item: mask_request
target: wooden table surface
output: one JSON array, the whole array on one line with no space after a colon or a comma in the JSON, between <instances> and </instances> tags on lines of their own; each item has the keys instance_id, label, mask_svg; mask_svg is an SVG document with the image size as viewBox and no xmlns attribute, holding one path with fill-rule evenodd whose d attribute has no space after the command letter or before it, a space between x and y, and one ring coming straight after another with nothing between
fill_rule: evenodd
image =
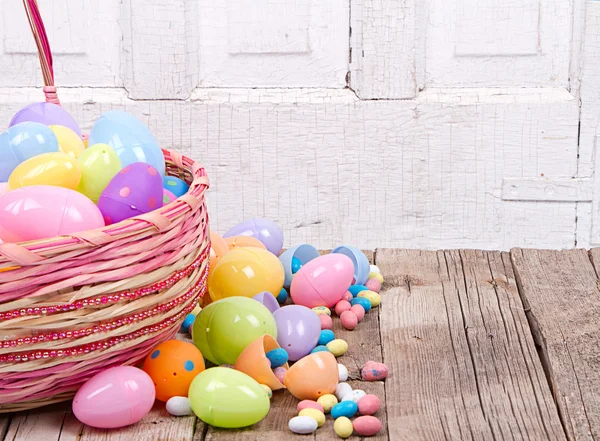
<instances>
[{"instance_id":1,"label":"wooden table surface","mask_svg":"<svg viewBox=\"0 0 600 441\"><path fill-rule=\"evenodd\" d=\"M354 386L378 395L384 404L377 415L384 423L384 428L373 440L447 441L472 440L568 440L587 441L600 440L600 299L599 282L600 250L545 251L516 249L509 253L478 251L429 251L380 249L372 256L385 278L381 307L368 314L355 331L345 331L334 319L336 335L348 341L350 349L339 361L348 367ZM269 414L263 421L246 430L221 430L210 427L193 417L173 418L159 405L137 425L113 431L97 430L81 425L72 415L68 403L44 409L0 417L0 439L15 441L101 441L203 441L284 440L297 438L287 428L288 420L295 415L296 400L286 391L275 393ZM368 360L383 361L391 368L386 382L360 382L359 368ZM315 433L304 438L319 440L336 439L332 419L328 417L326 424Z\"/></svg>"}]
</instances>

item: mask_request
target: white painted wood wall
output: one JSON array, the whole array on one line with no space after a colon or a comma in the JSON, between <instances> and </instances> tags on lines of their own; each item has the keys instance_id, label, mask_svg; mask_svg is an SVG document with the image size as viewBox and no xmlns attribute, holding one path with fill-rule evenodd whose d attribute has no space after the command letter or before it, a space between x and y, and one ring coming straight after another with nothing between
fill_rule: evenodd
<instances>
[{"instance_id":1,"label":"white painted wood wall","mask_svg":"<svg viewBox=\"0 0 600 441\"><path fill-rule=\"evenodd\" d=\"M135 0L39 0L55 56L56 80L63 103L87 131L103 111L121 107L146 121L161 143L205 163L212 183L209 199L212 226L221 232L240 220L259 215L277 220L284 228L287 245L306 241L323 248L347 242L363 248L391 247L507 249L514 246L554 248L600 245L600 181L595 176L600 115L600 0ZM0 120L7 122L21 106L40 99L41 78L32 38L19 0L0 1Z\"/></svg>"}]
</instances>

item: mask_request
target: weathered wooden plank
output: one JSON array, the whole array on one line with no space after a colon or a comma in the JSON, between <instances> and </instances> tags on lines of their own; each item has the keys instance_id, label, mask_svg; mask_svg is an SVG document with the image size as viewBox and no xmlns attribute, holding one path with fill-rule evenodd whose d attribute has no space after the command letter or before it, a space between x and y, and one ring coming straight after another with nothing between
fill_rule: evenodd
<instances>
[{"instance_id":1,"label":"weathered wooden plank","mask_svg":"<svg viewBox=\"0 0 600 441\"><path fill-rule=\"evenodd\" d=\"M4 440L8 430L12 417L12 415L8 414L9 415L5 414L4 415L0 415L0 440Z\"/></svg>"},{"instance_id":2,"label":"weathered wooden plank","mask_svg":"<svg viewBox=\"0 0 600 441\"><path fill-rule=\"evenodd\" d=\"M507 257L498 253L450 252L432 252L401 250L377 250L377 264L386 276L387 283L393 286L384 296L386 307L381 310L381 329L384 361L390 368L390 375L386 384L388 426L390 439L445 441L450 440L565 439L556 411L552 409L552 399L535 352Z\"/></svg>"},{"instance_id":3,"label":"weathered wooden plank","mask_svg":"<svg viewBox=\"0 0 600 441\"><path fill-rule=\"evenodd\" d=\"M600 346L600 328L597 321L600 316L600 293L596 274L586 251L581 249L564 251L514 249L511 254L520 293L528 315L533 335L540 349L568 439L580 441L600 439L600 358L597 351ZM598 263L598 250L592 253Z\"/></svg>"},{"instance_id":4,"label":"weathered wooden plank","mask_svg":"<svg viewBox=\"0 0 600 441\"><path fill-rule=\"evenodd\" d=\"M32 440L63 441L61 437L65 418L69 410L69 406L65 402L47 407L14 414L11 421L4 439L12 441L28 441ZM64 440L70 440L76 438L65 436Z\"/></svg>"}]
</instances>

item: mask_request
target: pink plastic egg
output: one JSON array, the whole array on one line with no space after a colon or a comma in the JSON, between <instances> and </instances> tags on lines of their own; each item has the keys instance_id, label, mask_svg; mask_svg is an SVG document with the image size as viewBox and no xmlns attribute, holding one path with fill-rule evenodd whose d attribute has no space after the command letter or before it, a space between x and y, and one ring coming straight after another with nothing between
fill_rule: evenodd
<instances>
[{"instance_id":1,"label":"pink plastic egg","mask_svg":"<svg viewBox=\"0 0 600 441\"><path fill-rule=\"evenodd\" d=\"M341 314L340 319L343 327L348 330L352 330L355 329L358 323L358 319L355 313L349 310L350 311L345 311Z\"/></svg>"},{"instance_id":2,"label":"pink plastic egg","mask_svg":"<svg viewBox=\"0 0 600 441\"><path fill-rule=\"evenodd\" d=\"M9 191L8 183L6 182L0 182L0 196L1 196Z\"/></svg>"},{"instance_id":3,"label":"pink plastic egg","mask_svg":"<svg viewBox=\"0 0 600 441\"><path fill-rule=\"evenodd\" d=\"M114 176L100 196L98 206L104 217L106 225L108 225L155 210L162 207L163 189L162 178L157 170L149 164L137 162L127 166Z\"/></svg>"},{"instance_id":4,"label":"pink plastic egg","mask_svg":"<svg viewBox=\"0 0 600 441\"><path fill-rule=\"evenodd\" d=\"M120 366L105 370L94 376L81 387L75 396L72 404L73 412L77 419L83 423L96 428L117 428L130 425L142 419L152 408L155 398L155 389L152 379L143 370L129 366Z\"/></svg>"},{"instance_id":5,"label":"pink plastic egg","mask_svg":"<svg viewBox=\"0 0 600 441\"><path fill-rule=\"evenodd\" d=\"M319 314L319 318L321 323L321 328L322 330L327 329L332 329L333 323L332 319L329 315L324 314L320 315Z\"/></svg>"},{"instance_id":6,"label":"pink plastic egg","mask_svg":"<svg viewBox=\"0 0 600 441\"><path fill-rule=\"evenodd\" d=\"M343 254L328 254L316 258L303 265L293 278L290 290L291 297L295 304L302 305L311 308L318 306L325 306L330 308L340 301L352 283L354 267L351 259Z\"/></svg>"},{"instance_id":7,"label":"pink plastic egg","mask_svg":"<svg viewBox=\"0 0 600 441\"><path fill-rule=\"evenodd\" d=\"M355 419L353 423L353 427L355 432L359 435L364 436L370 436L374 435L380 431L382 427L381 421L375 417L371 416L362 416Z\"/></svg>"},{"instance_id":8,"label":"pink plastic egg","mask_svg":"<svg viewBox=\"0 0 600 441\"><path fill-rule=\"evenodd\" d=\"M375 395L371 394L367 394L359 400L358 405L358 409L361 415L372 415L376 413L380 409L381 403L380 399Z\"/></svg>"},{"instance_id":9,"label":"pink plastic egg","mask_svg":"<svg viewBox=\"0 0 600 441\"><path fill-rule=\"evenodd\" d=\"M104 224L101 213L93 202L85 196L71 189L53 186L30 186L13 190L0 197L0 238L5 242L20 242L54 237L102 227Z\"/></svg>"},{"instance_id":10,"label":"pink plastic egg","mask_svg":"<svg viewBox=\"0 0 600 441\"><path fill-rule=\"evenodd\" d=\"M350 311L355 312L353 313L357 316L358 322L362 321L365 315L365 310L363 306L358 304L356 305L352 305Z\"/></svg>"}]
</instances>

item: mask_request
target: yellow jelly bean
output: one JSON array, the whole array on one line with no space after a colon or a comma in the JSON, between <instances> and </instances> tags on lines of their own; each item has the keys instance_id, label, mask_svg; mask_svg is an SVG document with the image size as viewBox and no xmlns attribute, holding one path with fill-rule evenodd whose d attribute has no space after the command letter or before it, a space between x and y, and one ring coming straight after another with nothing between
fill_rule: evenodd
<instances>
[{"instance_id":1,"label":"yellow jelly bean","mask_svg":"<svg viewBox=\"0 0 600 441\"><path fill-rule=\"evenodd\" d=\"M362 297L368 299L371 303L372 307L376 307L380 305L381 301L381 299L380 295L372 291L366 290L365 291L361 291L358 295L358 297Z\"/></svg>"},{"instance_id":2,"label":"yellow jelly bean","mask_svg":"<svg viewBox=\"0 0 600 441\"><path fill-rule=\"evenodd\" d=\"M273 393L270 387L264 384L261 384L262 387L267 395L269 399L271 399L273 395Z\"/></svg>"},{"instance_id":3,"label":"yellow jelly bean","mask_svg":"<svg viewBox=\"0 0 600 441\"><path fill-rule=\"evenodd\" d=\"M369 279L373 278L378 280L382 285L384 281L384 280L383 276L380 273L372 272L370 273L369 274L368 279Z\"/></svg>"},{"instance_id":4,"label":"yellow jelly bean","mask_svg":"<svg viewBox=\"0 0 600 441\"><path fill-rule=\"evenodd\" d=\"M327 394L323 395L317 399L317 403L321 405L323 408L325 413L329 413L333 407L337 404L338 404L338 400L336 396L331 394Z\"/></svg>"},{"instance_id":5,"label":"yellow jelly bean","mask_svg":"<svg viewBox=\"0 0 600 441\"><path fill-rule=\"evenodd\" d=\"M324 306L318 306L311 309L318 315L327 314L325 315L331 316L331 312L330 309Z\"/></svg>"},{"instance_id":6,"label":"yellow jelly bean","mask_svg":"<svg viewBox=\"0 0 600 441\"><path fill-rule=\"evenodd\" d=\"M342 355L346 352L348 348L348 344L345 340L341 339L335 339L327 344L326 346L329 351L335 356L338 357Z\"/></svg>"},{"instance_id":7,"label":"yellow jelly bean","mask_svg":"<svg viewBox=\"0 0 600 441\"><path fill-rule=\"evenodd\" d=\"M353 426L351 420L348 418L343 416L336 419L334 423L334 431L339 437L344 439L348 438L352 435L353 431Z\"/></svg>"},{"instance_id":8,"label":"yellow jelly bean","mask_svg":"<svg viewBox=\"0 0 600 441\"><path fill-rule=\"evenodd\" d=\"M64 126L58 125L50 125L49 127L53 132L57 139L60 151L71 156L76 159L78 158L81 153L85 150L85 146L83 140L72 130Z\"/></svg>"},{"instance_id":9,"label":"yellow jelly bean","mask_svg":"<svg viewBox=\"0 0 600 441\"><path fill-rule=\"evenodd\" d=\"M307 416L312 418L316 420L319 428L320 427L325 423L325 415L317 409L311 408L305 408L299 412L299 416Z\"/></svg>"}]
</instances>

